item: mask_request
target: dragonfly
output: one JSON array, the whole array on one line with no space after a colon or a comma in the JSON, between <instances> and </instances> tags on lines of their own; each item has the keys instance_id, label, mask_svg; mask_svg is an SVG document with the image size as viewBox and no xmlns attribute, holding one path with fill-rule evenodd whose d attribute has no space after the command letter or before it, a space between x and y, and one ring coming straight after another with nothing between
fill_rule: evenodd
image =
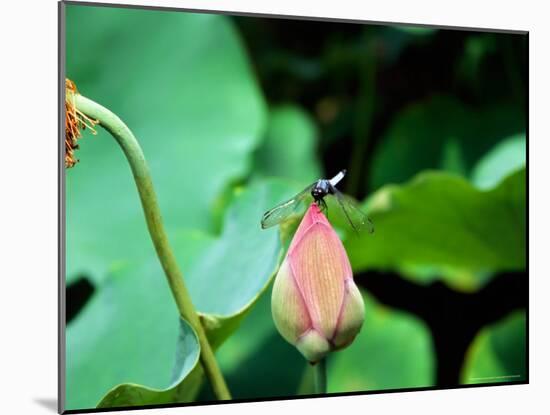
<instances>
[{"instance_id":1,"label":"dragonfly","mask_svg":"<svg viewBox=\"0 0 550 415\"><path fill-rule=\"evenodd\" d=\"M304 206L306 201L313 201L323 210L329 210L324 197L330 196L335 198L350 225L357 233L365 231L369 233L374 233L374 226L372 222L365 213L363 213L354 200L339 191L335 186L346 176L346 170L344 169L330 179L320 179L311 184L299 193L290 199L281 203L273 208L264 213L261 223L262 229L270 228L283 222L292 215L300 211L300 208Z\"/></svg>"}]
</instances>

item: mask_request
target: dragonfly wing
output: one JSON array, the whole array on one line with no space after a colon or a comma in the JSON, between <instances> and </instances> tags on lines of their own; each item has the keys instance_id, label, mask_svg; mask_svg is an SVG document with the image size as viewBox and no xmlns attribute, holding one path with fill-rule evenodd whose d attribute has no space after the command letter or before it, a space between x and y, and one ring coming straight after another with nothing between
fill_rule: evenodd
<instances>
[{"instance_id":1,"label":"dragonfly wing","mask_svg":"<svg viewBox=\"0 0 550 415\"><path fill-rule=\"evenodd\" d=\"M369 233L374 233L374 226L372 222L368 216L358 207L356 202L351 198L343 194L335 188L333 186L332 190L335 197L343 211L347 219L351 226L356 232L365 231Z\"/></svg>"},{"instance_id":2,"label":"dragonfly wing","mask_svg":"<svg viewBox=\"0 0 550 415\"><path fill-rule=\"evenodd\" d=\"M316 182L314 182L292 198L280 204L266 212L261 221L262 230L279 224L285 220L291 215L299 212L301 207L303 207L305 202L310 195L311 189Z\"/></svg>"}]
</instances>

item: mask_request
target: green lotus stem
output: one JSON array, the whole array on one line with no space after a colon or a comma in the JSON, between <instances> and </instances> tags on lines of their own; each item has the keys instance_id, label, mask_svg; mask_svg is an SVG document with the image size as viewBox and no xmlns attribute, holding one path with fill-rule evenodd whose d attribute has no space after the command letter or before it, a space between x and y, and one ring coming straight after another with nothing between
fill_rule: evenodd
<instances>
[{"instance_id":1,"label":"green lotus stem","mask_svg":"<svg viewBox=\"0 0 550 415\"><path fill-rule=\"evenodd\" d=\"M144 212L149 232L155 247L156 252L164 271L180 314L190 324L197 334L201 348L200 355L200 360L205 373L217 398L223 400L230 400L231 396L223 376L215 358L214 353L195 309L167 237L163 224L149 169L140 145L133 134L120 118L106 108L91 100L75 92L74 101L76 108L90 118L94 119L114 137L122 149L130 165L139 194Z\"/></svg>"},{"instance_id":2,"label":"green lotus stem","mask_svg":"<svg viewBox=\"0 0 550 415\"><path fill-rule=\"evenodd\" d=\"M353 146L349 163L349 172L346 184L346 193L357 196L359 188L362 173L362 168L368 147L369 142L369 138L375 107L375 90L376 62L373 56L373 43L367 44L366 52L362 54L359 63L359 90L354 110L354 122L352 134L353 142Z\"/></svg>"},{"instance_id":3,"label":"green lotus stem","mask_svg":"<svg viewBox=\"0 0 550 415\"><path fill-rule=\"evenodd\" d=\"M313 366L314 370L314 379L315 393L320 394L327 394L327 376L326 357Z\"/></svg>"}]
</instances>

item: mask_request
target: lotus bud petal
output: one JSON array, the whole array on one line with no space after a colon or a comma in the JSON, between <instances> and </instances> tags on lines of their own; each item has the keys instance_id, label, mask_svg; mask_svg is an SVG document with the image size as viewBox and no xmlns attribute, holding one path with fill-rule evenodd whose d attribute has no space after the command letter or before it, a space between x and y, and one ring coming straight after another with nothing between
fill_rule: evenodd
<instances>
[{"instance_id":1,"label":"lotus bud petal","mask_svg":"<svg viewBox=\"0 0 550 415\"><path fill-rule=\"evenodd\" d=\"M324 358L327 353L348 346L359 332L364 320L364 304L360 293L354 282L351 266L343 245L335 231L317 205L313 203L307 211L292 240L285 258L277 274L272 293L272 313L275 324L282 337L297 348L309 362L315 363Z\"/></svg>"}]
</instances>

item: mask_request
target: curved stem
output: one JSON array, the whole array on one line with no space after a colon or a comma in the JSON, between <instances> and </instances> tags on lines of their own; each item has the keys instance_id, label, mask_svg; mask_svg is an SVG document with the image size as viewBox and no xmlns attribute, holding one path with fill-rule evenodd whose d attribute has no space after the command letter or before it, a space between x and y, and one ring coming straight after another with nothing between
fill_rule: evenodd
<instances>
[{"instance_id":1,"label":"curved stem","mask_svg":"<svg viewBox=\"0 0 550 415\"><path fill-rule=\"evenodd\" d=\"M327 378L326 361L326 357L314 365L314 377L315 393L320 394L327 394Z\"/></svg>"},{"instance_id":2,"label":"curved stem","mask_svg":"<svg viewBox=\"0 0 550 415\"><path fill-rule=\"evenodd\" d=\"M100 125L108 131L116 140L122 149L130 165L139 194L144 212L149 232L179 311L181 315L193 328L197 334L201 349L200 356L201 364L217 398L227 400L232 398L216 360L212 349L194 306L171 248L162 221L160 211L149 170L143 153L137 140L128 127L116 115L106 108L79 94L75 94L74 101L76 108L89 117L98 120Z\"/></svg>"}]
</instances>

